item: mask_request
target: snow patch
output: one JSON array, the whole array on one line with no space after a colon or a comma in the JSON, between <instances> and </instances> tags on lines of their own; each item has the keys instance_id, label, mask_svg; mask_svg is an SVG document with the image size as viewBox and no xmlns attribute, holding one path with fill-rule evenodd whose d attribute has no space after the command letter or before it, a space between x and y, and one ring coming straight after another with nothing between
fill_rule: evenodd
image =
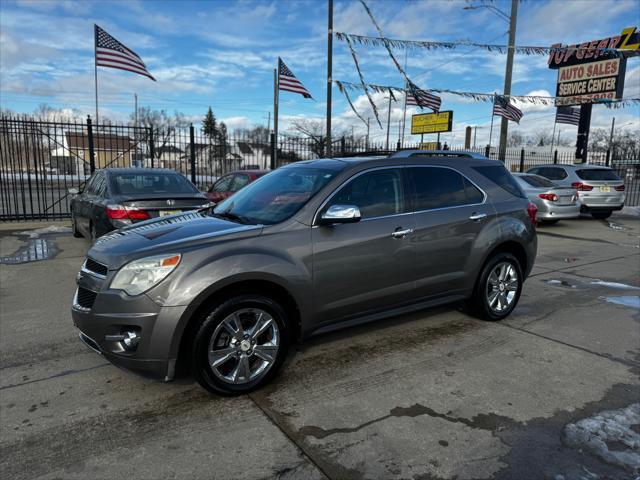
<instances>
[{"instance_id":1,"label":"snow patch","mask_svg":"<svg viewBox=\"0 0 640 480\"><path fill-rule=\"evenodd\" d=\"M52 226L45 227L19 232L15 235L26 236L31 239L37 238L42 235L49 234L53 234L72 233L71 227L56 226L54 225Z\"/></svg>"},{"instance_id":2,"label":"snow patch","mask_svg":"<svg viewBox=\"0 0 640 480\"><path fill-rule=\"evenodd\" d=\"M634 403L625 408L617 410L604 411L595 415L567 425L563 428L562 437L564 442L571 447L587 451L608 463L638 472L640 468L640 434L632 429L632 425L640 425L640 403Z\"/></svg>"}]
</instances>

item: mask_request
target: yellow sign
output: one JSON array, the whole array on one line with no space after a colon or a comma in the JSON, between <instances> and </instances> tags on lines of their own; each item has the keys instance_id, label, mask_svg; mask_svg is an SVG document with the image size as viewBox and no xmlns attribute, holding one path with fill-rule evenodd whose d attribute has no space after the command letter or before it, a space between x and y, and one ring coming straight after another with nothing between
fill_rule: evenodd
<instances>
[{"instance_id":1,"label":"yellow sign","mask_svg":"<svg viewBox=\"0 0 640 480\"><path fill-rule=\"evenodd\" d=\"M450 132L452 129L452 125L453 111L444 111L440 112L412 115L411 134L418 134L446 132Z\"/></svg>"},{"instance_id":2,"label":"yellow sign","mask_svg":"<svg viewBox=\"0 0 640 480\"><path fill-rule=\"evenodd\" d=\"M438 146L438 142L422 142L424 143L420 143L419 149L422 150L439 150Z\"/></svg>"}]
</instances>

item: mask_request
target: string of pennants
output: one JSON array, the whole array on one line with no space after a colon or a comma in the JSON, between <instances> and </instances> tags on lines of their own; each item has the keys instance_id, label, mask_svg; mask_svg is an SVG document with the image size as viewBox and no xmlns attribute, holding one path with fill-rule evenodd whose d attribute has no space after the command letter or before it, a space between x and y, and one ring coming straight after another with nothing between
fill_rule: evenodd
<instances>
[{"instance_id":1,"label":"string of pennants","mask_svg":"<svg viewBox=\"0 0 640 480\"><path fill-rule=\"evenodd\" d=\"M556 104L556 97L531 95L505 95L490 93L468 92L464 92L445 89L427 89L422 91L441 94L449 94L476 101L489 102L494 102L496 98L512 100L519 102L542 105L550 105L552 106ZM345 96L351 108L362 121L362 116L358 114L349 96L349 91L360 91L366 88L371 91L378 93L395 93L404 94L411 90L393 86L387 86L372 84L366 84L364 87L360 84L345 81L333 80L338 88ZM600 101L608 108L620 108L632 105L640 104L640 98L627 98L615 100L604 99ZM594 102L591 99L588 103Z\"/></svg>"},{"instance_id":2,"label":"string of pennants","mask_svg":"<svg viewBox=\"0 0 640 480\"><path fill-rule=\"evenodd\" d=\"M336 38L347 43L360 80L359 84L349 82L334 80L340 91L345 97L351 109L360 120L366 123L363 117L357 112L348 91L359 90L364 91L370 104L378 125L382 128L377 107L371 96L370 91L381 93L388 93L394 101L394 92L413 96L420 108L427 107L436 112L442 100L433 93L444 93L458 96L476 101L491 102L495 103L496 99L509 103L511 99L520 102L545 105L556 105L556 97L523 95L500 95L493 93L463 92L444 89L421 89L410 80L407 74L394 55L392 49L396 48L453 49L460 47L477 47L492 52L506 53L509 48L502 45L476 43L467 41L443 42L387 39L373 14L364 0L359 0L378 33L380 37L375 37L335 32ZM404 80L405 88L378 85L366 83L353 43L372 46L383 46ZM580 50L585 47L574 46L566 47L513 46L515 52L530 55L548 55L555 51ZM640 103L640 98L628 98L612 100L608 99L599 101L609 108L620 108ZM599 52L607 52L608 56L623 56L627 53L619 49L605 49L599 49ZM593 100L585 100L585 103L593 103ZM425 97L428 101L422 101Z\"/></svg>"},{"instance_id":3,"label":"string of pennants","mask_svg":"<svg viewBox=\"0 0 640 480\"><path fill-rule=\"evenodd\" d=\"M446 89L436 89L432 88L423 90L428 92L450 94L459 96L477 101L490 102L497 96L511 99L520 102L526 102L534 104L547 105L555 105L556 97L548 96L526 95L505 95L490 93L468 92L457 91ZM627 98L623 99L602 99L601 103L612 108L618 108L636 104L640 104L640 98ZM378 93L388 93L389 91L403 93L409 90L398 87L378 85L374 84L367 84L367 88ZM362 90L361 85L345 81L333 80L340 90ZM590 100L585 103L592 103L594 100Z\"/></svg>"},{"instance_id":4,"label":"string of pennants","mask_svg":"<svg viewBox=\"0 0 640 480\"><path fill-rule=\"evenodd\" d=\"M443 42L393 39L385 37L376 37L345 33L341 32L335 32L336 38L340 41L369 46L382 46L386 48L405 49L425 49L429 50L444 49L452 50L458 48L470 47L483 49L490 52L495 52L503 54L507 53L508 47L504 45L478 43L464 40L449 42ZM534 46L525 46L517 45L513 47L515 53L529 55L550 55L551 53L593 49L593 47L567 46L552 47ZM598 52L602 53L606 53L610 56L625 56L631 53L629 50L625 50L614 48L597 48Z\"/></svg>"}]
</instances>

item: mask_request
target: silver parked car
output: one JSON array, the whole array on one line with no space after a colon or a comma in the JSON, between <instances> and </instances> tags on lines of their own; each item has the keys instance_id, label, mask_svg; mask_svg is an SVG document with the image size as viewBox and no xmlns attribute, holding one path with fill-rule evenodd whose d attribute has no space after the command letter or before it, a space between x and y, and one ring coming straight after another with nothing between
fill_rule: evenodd
<instances>
[{"instance_id":1,"label":"silver parked car","mask_svg":"<svg viewBox=\"0 0 640 480\"><path fill-rule=\"evenodd\" d=\"M622 179L611 168L595 165L579 164L577 165L550 165L536 166L529 169L527 173L539 175L549 179L558 185L574 187L577 191L581 207L581 213L590 213L594 218L603 219L608 218L612 212L623 209L625 198L625 186Z\"/></svg>"},{"instance_id":2,"label":"silver parked car","mask_svg":"<svg viewBox=\"0 0 640 480\"><path fill-rule=\"evenodd\" d=\"M314 160L291 163L262 177L211 209L159 218L125 227L98 239L90 250L77 278L78 285L71 312L82 341L117 365L169 381L186 365L202 386L213 392L229 394L245 393L269 381L282 364L290 343L332 329L453 302L466 301L471 312L486 320L499 321L513 312L536 257L535 208L502 163L488 159L430 156L415 152L411 156Z\"/></svg>"},{"instance_id":3,"label":"silver parked car","mask_svg":"<svg viewBox=\"0 0 640 480\"><path fill-rule=\"evenodd\" d=\"M516 179L527 195L530 201L538 207L537 218L541 223L555 223L562 219L578 218L580 214L580 207L577 192L573 187L559 186L546 178L538 175L523 173L515 173Z\"/></svg>"}]
</instances>

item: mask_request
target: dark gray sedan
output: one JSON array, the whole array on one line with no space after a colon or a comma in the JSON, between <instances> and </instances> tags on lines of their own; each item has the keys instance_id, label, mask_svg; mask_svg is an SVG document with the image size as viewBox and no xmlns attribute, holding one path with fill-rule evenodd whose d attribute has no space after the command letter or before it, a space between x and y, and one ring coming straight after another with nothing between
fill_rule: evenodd
<instances>
[{"instance_id":1,"label":"dark gray sedan","mask_svg":"<svg viewBox=\"0 0 640 480\"><path fill-rule=\"evenodd\" d=\"M522 173L516 173L515 176L518 182L528 196L529 200L537 206L537 219L543 223L555 223L562 219L578 218L580 214L580 204L578 200L577 191L571 187L562 187L543 177L538 175Z\"/></svg>"},{"instance_id":2,"label":"dark gray sedan","mask_svg":"<svg viewBox=\"0 0 640 480\"><path fill-rule=\"evenodd\" d=\"M85 236L94 240L112 230L145 220L195 210L209 205L208 200L190 181L176 171L164 169L119 168L111 169L97 170L86 183L83 189L68 189L73 196L71 206L73 235L77 237Z\"/></svg>"}]
</instances>

